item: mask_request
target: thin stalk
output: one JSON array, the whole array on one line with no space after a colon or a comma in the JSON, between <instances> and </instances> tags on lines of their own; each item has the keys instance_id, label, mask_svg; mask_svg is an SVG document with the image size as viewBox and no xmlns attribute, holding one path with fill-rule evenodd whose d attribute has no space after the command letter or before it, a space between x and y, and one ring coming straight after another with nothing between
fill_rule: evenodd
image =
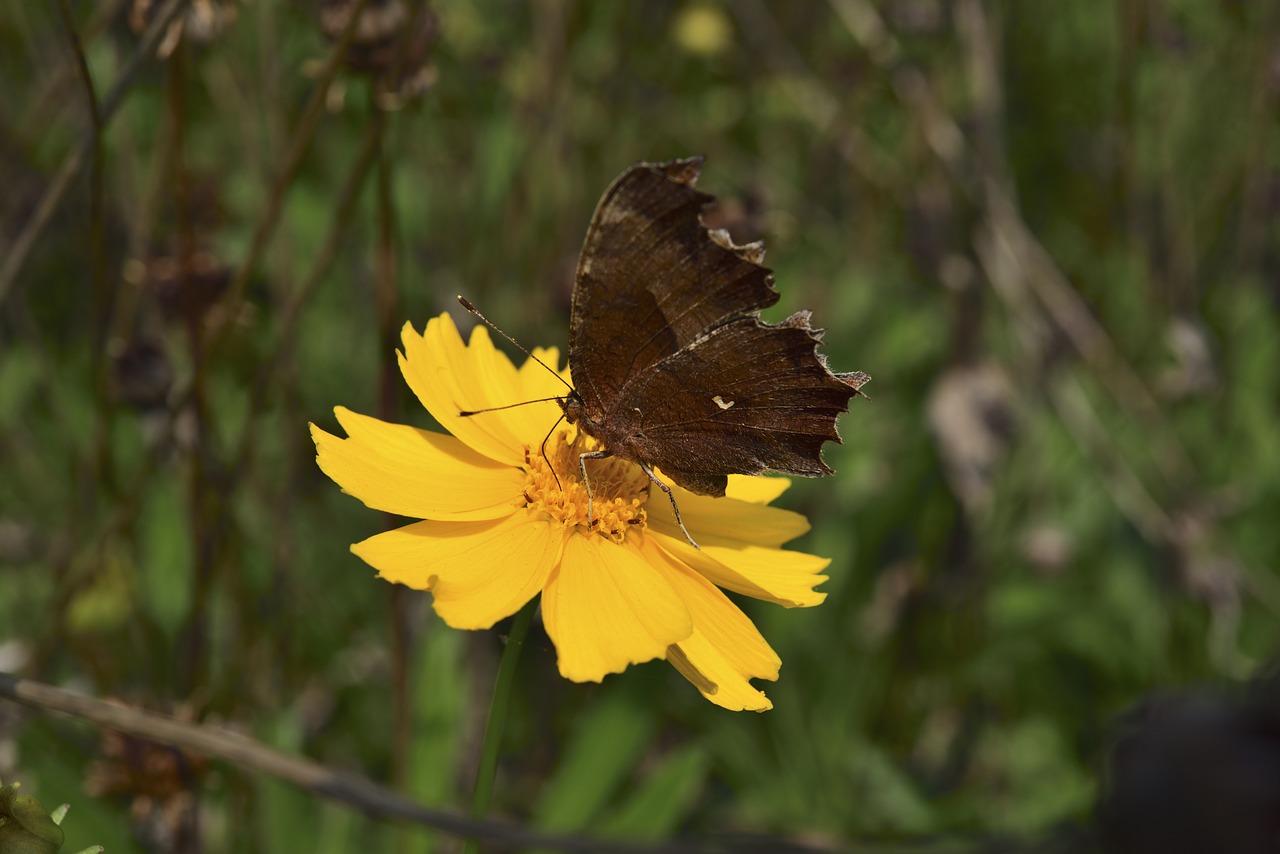
<instances>
[{"instance_id":1,"label":"thin stalk","mask_svg":"<svg viewBox=\"0 0 1280 854\"><path fill-rule=\"evenodd\" d=\"M331 225L300 285L291 294L283 309L274 345L257 372L258 377L250 396L248 419L228 468L226 483L235 484L248 468L249 455L253 449L257 422L265 410L273 386L284 363L292 352L301 315L315 293L331 265L355 215L359 197L379 149L388 122L385 112L380 111L373 115L340 195Z\"/></svg>"},{"instance_id":2,"label":"thin stalk","mask_svg":"<svg viewBox=\"0 0 1280 854\"><path fill-rule=\"evenodd\" d=\"M95 412L93 461L90 480L86 484L86 495L93 495L102 490L114 494L117 486L110 444L111 420L112 416L109 395L109 362L107 352L107 337L114 301L115 287L109 284L106 273L104 230L103 135L104 124L92 76L68 0L58 0L58 11L76 60L76 66L84 92L91 128L91 150L88 255L92 270L90 280L90 303L93 307L91 364L93 399Z\"/></svg>"},{"instance_id":3,"label":"thin stalk","mask_svg":"<svg viewBox=\"0 0 1280 854\"><path fill-rule=\"evenodd\" d=\"M478 821L484 818L491 800L500 751L519 659L537 604L536 598L525 605L513 621L500 664L483 742L472 803L471 816ZM463 854L479 854L478 841L473 837L467 840Z\"/></svg>"},{"instance_id":4,"label":"thin stalk","mask_svg":"<svg viewBox=\"0 0 1280 854\"><path fill-rule=\"evenodd\" d=\"M392 164L384 143L386 135L380 135L375 165L376 229L374 280L379 348L378 414L384 421L397 421L399 413L399 376L388 356L395 349L396 321L400 312L396 258L396 215L392 185ZM390 684L392 737L391 774L395 787L402 791L407 789L412 728L412 710L409 677L414 633L410 618L409 588L392 584L388 597L388 617L390 628ZM375 83L370 81L368 107L377 120L386 121L376 103ZM397 840L397 850L408 851L410 835L402 831ZM401 525L398 518L388 514L385 522L388 529Z\"/></svg>"}]
</instances>

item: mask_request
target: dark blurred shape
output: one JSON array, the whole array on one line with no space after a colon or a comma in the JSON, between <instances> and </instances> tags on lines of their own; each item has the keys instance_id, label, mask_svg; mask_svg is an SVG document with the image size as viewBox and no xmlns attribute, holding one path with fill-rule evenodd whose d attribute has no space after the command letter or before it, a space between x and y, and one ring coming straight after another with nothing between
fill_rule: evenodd
<instances>
[{"instance_id":1,"label":"dark blurred shape","mask_svg":"<svg viewBox=\"0 0 1280 854\"><path fill-rule=\"evenodd\" d=\"M935 438L951 489L970 515L982 515L991 502L994 476L1012 441L1016 425L1013 387L1002 367L994 363L952 367L932 386L927 404L928 421Z\"/></svg>"},{"instance_id":2,"label":"dark blurred shape","mask_svg":"<svg viewBox=\"0 0 1280 854\"><path fill-rule=\"evenodd\" d=\"M426 91L435 82L436 70L427 62L429 53L439 34L438 19L429 7L422 9L415 15L405 0L370 0L361 13L344 59L350 69L379 79L378 96L380 107L391 109ZM356 0L323 0L319 10L321 30L332 42L340 38L357 6Z\"/></svg>"},{"instance_id":3,"label":"dark blurred shape","mask_svg":"<svg viewBox=\"0 0 1280 854\"><path fill-rule=\"evenodd\" d=\"M170 852L198 851L197 810L196 792L208 768L207 758L106 729L102 733L101 756L90 765L85 777L86 792L93 797L115 796L129 798L135 833L150 850ZM173 716L181 720L194 720L194 713L185 705Z\"/></svg>"},{"instance_id":4,"label":"dark blurred shape","mask_svg":"<svg viewBox=\"0 0 1280 854\"><path fill-rule=\"evenodd\" d=\"M1175 364L1161 373L1157 379L1157 389L1165 399L1178 400L1215 390L1219 384L1219 374L1206 330L1203 325L1189 318L1173 318L1166 330L1166 342Z\"/></svg>"},{"instance_id":5,"label":"dark blurred shape","mask_svg":"<svg viewBox=\"0 0 1280 854\"><path fill-rule=\"evenodd\" d=\"M941 278L939 271L947 257L963 251L964 239L951 188L937 174L923 178L909 199L905 212L905 229L904 240L908 258L923 278Z\"/></svg>"},{"instance_id":6,"label":"dark blurred shape","mask_svg":"<svg viewBox=\"0 0 1280 854\"><path fill-rule=\"evenodd\" d=\"M156 341L142 339L125 344L119 351L112 354L112 373L113 391L118 400L139 410L146 411L164 408L173 382L173 370L167 353Z\"/></svg>"},{"instance_id":7,"label":"dark blurred shape","mask_svg":"<svg viewBox=\"0 0 1280 854\"><path fill-rule=\"evenodd\" d=\"M237 18L237 10L233 3L216 2L218 0L191 0L186 11L170 24L157 50L158 57L168 58L184 36L199 44L207 44L231 26ZM137 33L142 33L150 24L163 4L157 0L134 0L130 9L129 18L130 27Z\"/></svg>"},{"instance_id":8,"label":"dark blurred shape","mask_svg":"<svg viewBox=\"0 0 1280 854\"><path fill-rule=\"evenodd\" d=\"M860 635L868 645L877 645L890 638L899 626L912 596L920 592L925 575L920 566L907 562L899 562L882 571L877 578L871 598L858 617Z\"/></svg>"},{"instance_id":9,"label":"dark blurred shape","mask_svg":"<svg viewBox=\"0 0 1280 854\"><path fill-rule=\"evenodd\" d=\"M183 169L174 176L175 184L181 181L181 196L176 195L172 201L175 206L181 205L181 210L173 209L174 224L180 228L189 228L197 240L208 240L228 223L228 214L223 205L221 179L217 176Z\"/></svg>"},{"instance_id":10,"label":"dark blurred shape","mask_svg":"<svg viewBox=\"0 0 1280 854\"><path fill-rule=\"evenodd\" d=\"M906 35L934 36L943 33L948 22L947 11L938 0L893 0L883 10L886 23L896 32Z\"/></svg>"},{"instance_id":11,"label":"dark blurred shape","mask_svg":"<svg viewBox=\"0 0 1280 854\"><path fill-rule=\"evenodd\" d=\"M166 318L194 323L201 321L209 310L216 304L231 282L231 268L207 250L196 250L185 259L178 256L155 257L142 264L132 262L126 266L126 277L135 282L155 298Z\"/></svg>"},{"instance_id":12,"label":"dark blurred shape","mask_svg":"<svg viewBox=\"0 0 1280 854\"><path fill-rule=\"evenodd\" d=\"M0 517L0 565L6 564L10 565L22 563L35 559L40 552L40 541L36 529L27 523L11 517Z\"/></svg>"},{"instance_id":13,"label":"dark blurred shape","mask_svg":"<svg viewBox=\"0 0 1280 854\"><path fill-rule=\"evenodd\" d=\"M1074 556L1075 546L1067 527L1051 524L1041 524L1032 527L1024 533L1021 543L1021 551L1024 557L1033 568L1042 575L1051 576L1060 574L1070 563Z\"/></svg>"},{"instance_id":14,"label":"dark blurred shape","mask_svg":"<svg viewBox=\"0 0 1280 854\"><path fill-rule=\"evenodd\" d=\"M1109 784L1097 808L1097 820L1106 851L1118 854L1272 854L1280 850L1280 670L1273 670L1253 684L1243 699L1213 692L1191 693L1150 699L1130 717L1131 730L1120 738L1112 753Z\"/></svg>"},{"instance_id":15,"label":"dark blurred shape","mask_svg":"<svg viewBox=\"0 0 1280 854\"><path fill-rule=\"evenodd\" d=\"M747 243L765 239L766 235L765 219L766 213L763 197L756 191L748 191L742 194L717 200L717 203L704 210L701 217L703 225L709 229L722 229L728 231L736 242Z\"/></svg>"}]
</instances>

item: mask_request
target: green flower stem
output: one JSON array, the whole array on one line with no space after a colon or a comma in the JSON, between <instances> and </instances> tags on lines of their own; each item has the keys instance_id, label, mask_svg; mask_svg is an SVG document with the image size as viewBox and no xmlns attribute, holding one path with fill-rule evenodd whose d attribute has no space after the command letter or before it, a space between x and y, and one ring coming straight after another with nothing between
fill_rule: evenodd
<instances>
[{"instance_id":1,"label":"green flower stem","mask_svg":"<svg viewBox=\"0 0 1280 854\"><path fill-rule=\"evenodd\" d=\"M510 630L499 668L478 767L471 812L473 818L482 819L488 810L496 776L497 766L515 674L524 642L529 630L537 604L536 596L516 615ZM477 854L479 849L476 839L468 839L463 854Z\"/></svg>"}]
</instances>

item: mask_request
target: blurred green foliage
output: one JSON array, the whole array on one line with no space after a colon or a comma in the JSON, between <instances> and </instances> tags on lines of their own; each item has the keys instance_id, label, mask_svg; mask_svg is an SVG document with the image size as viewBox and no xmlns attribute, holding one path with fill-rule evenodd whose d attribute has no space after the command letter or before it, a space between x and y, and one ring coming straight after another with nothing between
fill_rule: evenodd
<instances>
[{"instance_id":1,"label":"blurred green foliage","mask_svg":"<svg viewBox=\"0 0 1280 854\"><path fill-rule=\"evenodd\" d=\"M417 594L398 601L346 547L387 523L337 491L314 467L307 421L334 430L333 405L432 426L395 377L393 336L402 321L420 327L464 293L525 344L563 346L576 252L598 194L630 162L707 154L701 186L722 198L721 216L739 242L765 237L783 300L771 317L813 308L833 366L876 378L842 422L845 444L826 451L836 477L795 484L779 503L808 514L814 531L794 545L832 558L823 606L795 612L744 602L784 662L768 715L729 714L703 701L672 669L654 663L590 686L561 681L545 634L527 652L496 795L496 811L542 829L631 838L758 831L843 846L856 839L1042 837L1087 820L1103 774L1111 720L1154 688L1242 679L1275 654L1280 636L1280 278L1279 7L1265 3L941 0L498 4L435 0L424 93L392 113L350 224L338 204L381 101L366 76L343 69L294 176L280 177L331 48L309 3L194 4L233 13L205 40L189 29L166 59L149 61L0 304L0 661L33 677L238 726L273 745L401 785L427 804L465 808L502 634L447 631ZM11 249L89 123L83 84L57 4L10 4L0 14L2 255ZM206 851L450 850L443 839L393 830L279 784L222 767L198 784ZM0 771L46 799L77 801L68 849L164 850L167 815L125 790L90 800L77 794L100 745L88 729L0 709ZM99 99L121 75L140 40L122 2L69 5ZM264 222L275 229L237 304L200 297L236 276ZM391 230L397 302L380 325L378 253ZM408 686L408 742L392 734L395 685ZM408 660L400 670L390 627L399 618L412 628ZM311 292L302 289L324 252L335 253ZM201 286L190 259L200 252L213 267Z\"/></svg>"}]
</instances>

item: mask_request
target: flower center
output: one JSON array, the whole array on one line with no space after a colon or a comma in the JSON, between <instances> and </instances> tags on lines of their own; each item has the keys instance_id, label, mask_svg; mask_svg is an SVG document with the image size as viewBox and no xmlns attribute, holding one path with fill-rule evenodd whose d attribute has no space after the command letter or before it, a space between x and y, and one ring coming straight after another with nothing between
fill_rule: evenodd
<instances>
[{"instance_id":1,"label":"flower center","mask_svg":"<svg viewBox=\"0 0 1280 854\"><path fill-rule=\"evenodd\" d=\"M526 445L524 453L526 477L524 492L527 507L544 512L564 525L577 528L583 532L595 532L617 543L623 542L629 529L645 527L647 515L644 505L649 495L649 480L639 467L618 457L584 460L590 490L582 480L580 458L582 454L598 450L601 444L572 425L557 430L547 441L545 460L539 447Z\"/></svg>"}]
</instances>

